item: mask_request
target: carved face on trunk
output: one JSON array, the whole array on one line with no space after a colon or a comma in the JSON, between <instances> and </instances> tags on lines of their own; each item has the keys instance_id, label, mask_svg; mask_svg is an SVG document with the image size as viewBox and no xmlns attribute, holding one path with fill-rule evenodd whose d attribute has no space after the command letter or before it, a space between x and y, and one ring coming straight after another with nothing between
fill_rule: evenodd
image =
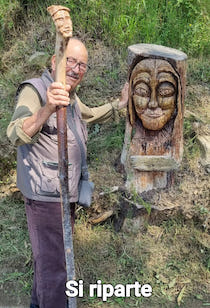
<instances>
[{"instance_id":1,"label":"carved face on trunk","mask_svg":"<svg viewBox=\"0 0 210 308\"><path fill-rule=\"evenodd\" d=\"M177 89L177 83L176 78L173 67L167 61L158 59L146 59L139 62L135 67L132 72L130 82L132 99L135 110L137 115L141 120L143 125L146 129L153 130L159 130L163 128L166 123L170 120L174 113L176 105Z\"/></svg>"},{"instance_id":2,"label":"carved face on trunk","mask_svg":"<svg viewBox=\"0 0 210 308\"><path fill-rule=\"evenodd\" d=\"M53 17L57 31L61 33L64 37L71 37L72 35L72 22L70 18L69 12L67 10L61 9L55 13Z\"/></svg>"}]
</instances>

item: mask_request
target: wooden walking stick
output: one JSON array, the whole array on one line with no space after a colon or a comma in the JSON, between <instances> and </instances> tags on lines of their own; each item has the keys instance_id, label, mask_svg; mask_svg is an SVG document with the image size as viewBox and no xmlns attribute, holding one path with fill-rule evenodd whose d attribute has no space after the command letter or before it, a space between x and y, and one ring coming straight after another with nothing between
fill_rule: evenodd
<instances>
[{"instance_id":1,"label":"wooden walking stick","mask_svg":"<svg viewBox=\"0 0 210 308\"><path fill-rule=\"evenodd\" d=\"M57 108L57 119L58 141L59 170L61 198L62 223L63 225L63 236L65 253L66 265L67 277L67 281L71 280L75 280L74 254L73 249L73 239L72 232L69 196L68 177L68 163L67 140L66 110L66 107ZM47 9L54 21L56 28L56 44L55 48L56 60L56 71L55 82L61 82L65 87L66 83L66 48L69 40L72 35L72 24L69 13L69 9L65 7L57 5L53 5L47 8ZM68 308L76 308L76 297L71 297L73 298L68 298Z\"/></svg>"}]
</instances>

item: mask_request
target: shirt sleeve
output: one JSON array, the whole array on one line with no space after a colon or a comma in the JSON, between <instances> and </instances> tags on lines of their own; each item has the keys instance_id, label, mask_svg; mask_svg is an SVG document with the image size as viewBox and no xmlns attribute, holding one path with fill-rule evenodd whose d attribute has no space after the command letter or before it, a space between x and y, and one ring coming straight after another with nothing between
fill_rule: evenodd
<instances>
[{"instance_id":1,"label":"shirt sleeve","mask_svg":"<svg viewBox=\"0 0 210 308\"><path fill-rule=\"evenodd\" d=\"M90 124L101 123L105 123L111 120L116 120L118 116L118 106L119 102L118 100L111 103L108 103L98 107L93 107L91 108L82 103L78 97L77 95L76 98L80 109L83 120Z\"/></svg>"},{"instance_id":2,"label":"shirt sleeve","mask_svg":"<svg viewBox=\"0 0 210 308\"><path fill-rule=\"evenodd\" d=\"M10 123L9 124L7 130L7 135L10 140L12 144L18 146L27 143L35 143L38 139L39 135L38 131L33 137L29 137L23 130L22 128L23 124L24 121L31 116L41 108L41 105L39 97L36 91L32 86L28 85L24 86L19 95L16 107ZM40 128L39 132L42 129Z\"/></svg>"}]
</instances>

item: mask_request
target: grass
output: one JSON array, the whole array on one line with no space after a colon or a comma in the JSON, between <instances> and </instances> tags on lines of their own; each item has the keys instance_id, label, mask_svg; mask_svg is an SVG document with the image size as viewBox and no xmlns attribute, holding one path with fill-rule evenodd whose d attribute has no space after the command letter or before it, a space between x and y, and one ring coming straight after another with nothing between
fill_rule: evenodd
<instances>
[{"instance_id":1,"label":"grass","mask_svg":"<svg viewBox=\"0 0 210 308\"><path fill-rule=\"evenodd\" d=\"M111 45L117 47L124 47L137 42L152 43L160 44L181 49L191 55L195 55L208 54L209 50L209 4L207 0L200 1L192 0L183 1L183 0L158 1L146 0L135 1L135 0L106 1L100 0L93 1L85 0L75 0L71 1L67 0L59 0L57 4L65 5L71 9L71 14L74 26L75 32L84 32L94 39L101 39ZM7 39L11 39L15 33L19 33L20 30L29 18L34 22L38 16L49 21L49 17L46 11L46 7L55 3L51 0L45 1L44 6L42 1L38 0L34 1L17 1L9 2L1 0L1 5L0 22L2 29L0 32L0 38L2 45L7 46Z\"/></svg>"},{"instance_id":2,"label":"grass","mask_svg":"<svg viewBox=\"0 0 210 308\"><path fill-rule=\"evenodd\" d=\"M124 139L124 134L125 126L124 119L120 119L122 120L118 123L111 123L104 125L102 125L96 124L89 128L88 154L88 159L90 163L97 160L97 158L101 157L102 153L105 152L110 152L118 150L119 151L122 147L122 146Z\"/></svg>"},{"instance_id":3,"label":"grass","mask_svg":"<svg viewBox=\"0 0 210 308\"><path fill-rule=\"evenodd\" d=\"M207 282L208 276L209 257L207 245L208 239L206 234L192 221L185 222L183 218L175 219L170 219L160 225L148 225L144 232L131 233L115 232L110 224L92 227L88 223L87 219L84 214L79 214L76 225L74 242L77 278L84 281L85 296L79 302L81 306L85 303L86 307L93 307L103 306L100 298L89 298L89 285L101 279L102 283L121 284L133 283L137 281L141 284L150 283L153 289L152 296L148 298L138 298L133 295L129 298L120 298L112 297L106 302L111 307L139 307L141 303L147 307L155 307L159 305L168 307L175 302L183 287L186 287L182 300L185 304L188 298L196 298L201 305L207 300L208 286ZM0 282L2 286L11 297L25 295L29 295L32 276L30 243L27 234L23 203L6 199L0 202L1 210L1 223L2 239L0 260L3 265ZM10 211L5 210L10 206Z\"/></svg>"},{"instance_id":4,"label":"grass","mask_svg":"<svg viewBox=\"0 0 210 308\"><path fill-rule=\"evenodd\" d=\"M210 80L210 72L209 59L205 57L201 57L199 58L191 58L188 60L188 64L187 77L188 84L195 84L199 82L200 83L204 84L208 84Z\"/></svg>"},{"instance_id":5,"label":"grass","mask_svg":"<svg viewBox=\"0 0 210 308\"><path fill-rule=\"evenodd\" d=\"M185 144L184 151L184 157L188 160L189 164L190 162L192 163L196 158L197 160L200 154L198 142L196 142L196 134L194 130L192 124L193 126L194 119L192 119L188 118L184 120L184 140Z\"/></svg>"},{"instance_id":6,"label":"grass","mask_svg":"<svg viewBox=\"0 0 210 308\"><path fill-rule=\"evenodd\" d=\"M24 212L24 206L23 202L18 201L11 198L7 198L0 201L1 221L0 226L1 236L0 261L2 265L1 270L1 276L0 283L3 288L4 286L4 293L12 296L13 298L16 294L17 297L22 296L22 293L29 294L31 285L30 281L32 277L32 272L31 253L28 235L27 231L26 220ZM2 294L1 297L3 299Z\"/></svg>"}]
</instances>

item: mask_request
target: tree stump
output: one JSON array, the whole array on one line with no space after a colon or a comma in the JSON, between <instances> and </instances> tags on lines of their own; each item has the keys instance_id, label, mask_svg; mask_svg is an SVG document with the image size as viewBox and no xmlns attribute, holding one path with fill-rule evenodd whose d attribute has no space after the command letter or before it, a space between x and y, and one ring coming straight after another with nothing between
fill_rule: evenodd
<instances>
[{"instance_id":1,"label":"tree stump","mask_svg":"<svg viewBox=\"0 0 210 308\"><path fill-rule=\"evenodd\" d=\"M157 45L145 44L136 44L128 47L129 83L129 103L127 115L123 150L121 156L121 162L124 166L127 175L126 188L131 191L134 189L137 193L145 192L150 190L168 187L172 186L174 175L174 170L178 169L183 156L183 130L184 102L186 82L186 65L187 55L179 50Z\"/></svg>"}]
</instances>

